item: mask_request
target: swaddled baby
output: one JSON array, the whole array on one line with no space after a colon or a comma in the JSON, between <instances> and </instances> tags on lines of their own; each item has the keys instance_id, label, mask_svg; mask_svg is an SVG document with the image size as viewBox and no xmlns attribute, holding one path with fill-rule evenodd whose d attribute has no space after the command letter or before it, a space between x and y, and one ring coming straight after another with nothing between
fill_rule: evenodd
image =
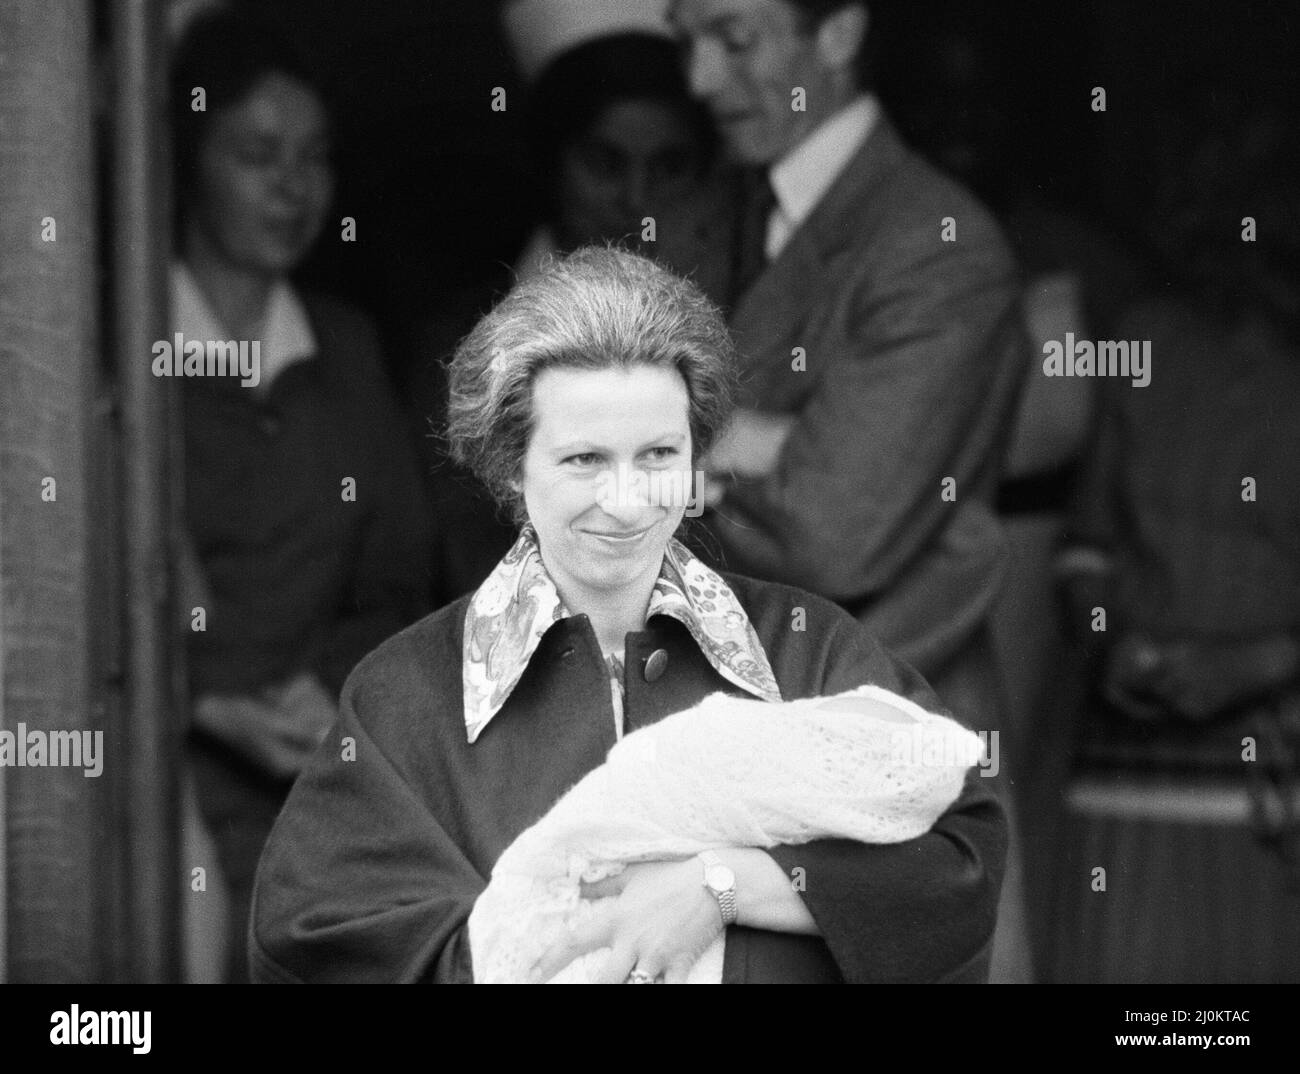
<instances>
[{"instance_id":1,"label":"swaddled baby","mask_svg":"<svg viewBox=\"0 0 1300 1074\"><path fill-rule=\"evenodd\" d=\"M900 842L924 834L960 794L966 770L978 760L983 745L973 732L896 694L872 685L837 695L775 704L716 693L694 707L631 733L501 855L469 918L469 930L475 978L478 983L522 982L554 939L593 908L580 897L580 884L613 876L633 862L687 858L709 848L736 846L764 848L838 837L873 843ZM720 982L725 939L722 935L693 967L688 980L706 984ZM604 949L579 958L551 980L558 983L589 981L609 954Z\"/></svg>"}]
</instances>

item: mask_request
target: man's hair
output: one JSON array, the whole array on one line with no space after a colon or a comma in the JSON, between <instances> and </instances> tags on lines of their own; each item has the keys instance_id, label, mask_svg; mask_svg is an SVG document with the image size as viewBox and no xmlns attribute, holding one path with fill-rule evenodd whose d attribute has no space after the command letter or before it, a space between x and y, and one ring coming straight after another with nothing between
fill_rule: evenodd
<instances>
[{"instance_id":1,"label":"man's hair","mask_svg":"<svg viewBox=\"0 0 1300 1074\"><path fill-rule=\"evenodd\" d=\"M599 370L654 366L678 370L686 383L694 462L710 448L730 413L734 387L734 348L721 313L695 285L645 258L614 247L589 246L548 262L539 273L515 286L460 344L451 363L447 436L452 459L472 470L501 505L509 509L517 522L524 519L522 497L515 489L533 429L532 389L536 376L546 368Z\"/></svg>"},{"instance_id":2,"label":"man's hair","mask_svg":"<svg viewBox=\"0 0 1300 1074\"><path fill-rule=\"evenodd\" d=\"M873 86L877 72L880 36L876 22L877 14L885 7L882 0L784 0L797 14L805 32L812 33L826 17L847 7L856 6L866 9L870 17L866 38L862 44L855 62L855 76L858 89L867 89Z\"/></svg>"}]
</instances>

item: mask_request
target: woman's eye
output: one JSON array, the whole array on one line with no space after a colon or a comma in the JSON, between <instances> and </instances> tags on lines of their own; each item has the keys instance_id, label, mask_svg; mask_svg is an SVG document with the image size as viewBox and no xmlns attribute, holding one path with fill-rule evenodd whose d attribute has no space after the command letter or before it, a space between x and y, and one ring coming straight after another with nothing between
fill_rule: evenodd
<instances>
[{"instance_id":1,"label":"woman's eye","mask_svg":"<svg viewBox=\"0 0 1300 1074\"><path fill-rule=\"evenodd\" d=\"M649 454L655 461L664 461L676 457L679 453L677 448L671 447L657 447L650 449Z\"/></svg>"},{"instance_id":2,"label":"woman's eye","mask_svg":"<svg viewBox=\"0 0 1300 1074\"><path fill-rule=\"evenodd\" d=\"M574 464L580 466L588 466L596 464L600 460L600 456L594 453L581 453L567 457L564 462Z\"/></svg>"}]
</instances>

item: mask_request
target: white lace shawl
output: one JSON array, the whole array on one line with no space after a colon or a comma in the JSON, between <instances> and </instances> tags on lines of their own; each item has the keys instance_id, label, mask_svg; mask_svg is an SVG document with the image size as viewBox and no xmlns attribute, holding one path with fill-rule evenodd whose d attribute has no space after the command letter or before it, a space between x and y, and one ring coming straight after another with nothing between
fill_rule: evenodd
<instances>
[{"instance_id":1,"label":"white lace shawl","mask_svg":"<svg viewBox=\"0 0 1300 1074\"><path fill-rule=\"evenodd\" d=\"M469 918L469 933L475 980L480 983L524 982L541 953L570 925L593 911L593 903L579 899L579 883L615 875L632 862L686 858L708 848L792 845L834 837L874 843L900 842L924 834L960 793L966 771L981 755L980 738L955 722L881 688L868 685L833 697L776 704L715 694L695 707L627 735L598 767L589 773L503 852ZM720 982L725 938L721 936L691 970L691 982ZM609 954L607 949L579 958L552 980L556 983L588 982Z\"/></svg>"}]
</instances>

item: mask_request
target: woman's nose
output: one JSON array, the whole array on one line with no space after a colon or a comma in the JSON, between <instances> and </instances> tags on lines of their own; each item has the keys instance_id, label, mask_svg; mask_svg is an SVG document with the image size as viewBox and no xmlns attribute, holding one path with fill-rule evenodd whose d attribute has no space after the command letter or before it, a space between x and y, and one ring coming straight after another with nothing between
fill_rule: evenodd
<instances>
[{"instance_id":1,"label":"woman's nose","mask_svg":"<svg viewBox=\"0 0 1300 1074\"><path fill-rule=\"evenodd\" d=\"M645 474L640 471L624 469L620 471L610 471L607 479L600 482L597 491L597 503L605 513L624 522L633 522L645 515L646 509L652 505Z\"/></svg>"}]
</instances>

